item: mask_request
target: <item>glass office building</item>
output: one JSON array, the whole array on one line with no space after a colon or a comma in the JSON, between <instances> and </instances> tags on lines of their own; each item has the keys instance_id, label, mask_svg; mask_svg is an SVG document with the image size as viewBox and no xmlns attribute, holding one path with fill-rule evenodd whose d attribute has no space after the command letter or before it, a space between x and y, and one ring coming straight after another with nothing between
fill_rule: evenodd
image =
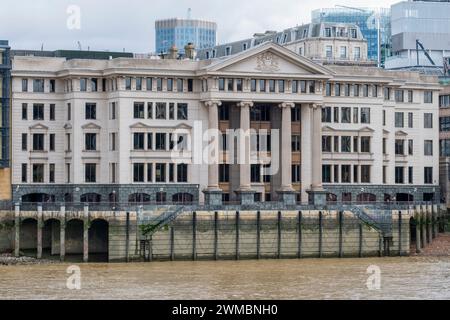
<instances>
[{"instance_id":1,"label":"glass office building","mask_svg":"<svg viewBox=\"0 0 450 320\"><path fill-rule=\"evenodd\" d=\"M368 58L372 60L378 61L379 48L378 37L378 27L377 18L380 17L380 37L381 41L380 48L381 53L380 58L381 64L383 67L385 59L390 55L390 42L391 32L390 9L386 8L356 8L345 7L341 8L325 8L312 11L312 22L315 23L327 22L340 23L352 23L359 26L364 37L368 43Z\"/></svg>"},{"instance_id":2,"label":"glass office building","mask_svg":"<svg viewBox=\"0 0 450 320\"><path fill-rule=\"evenodd\" d=\"M10 129L10 95L11 77L10 73L11 69L10 54L10 48L7 40L0 40L0 168L6 168L10 167L10 149L9 145Z\"/></svg>"},{"instance_id":3,"label":"glass office building","mask_svg":"<svg viewBox=\"0 0 450 320\"><path fill-rule=\"evenodd\" d=\"M184 54L184 47L189 43L193 43L197 49L202 49L212 47L216 45L216 40L217 24L213 22L189 19L168 19L164 20L159 20L155 22L155 47L157 53L167 53L174 44L178 49L180 54Z\"/></svg>"}]
</instances>

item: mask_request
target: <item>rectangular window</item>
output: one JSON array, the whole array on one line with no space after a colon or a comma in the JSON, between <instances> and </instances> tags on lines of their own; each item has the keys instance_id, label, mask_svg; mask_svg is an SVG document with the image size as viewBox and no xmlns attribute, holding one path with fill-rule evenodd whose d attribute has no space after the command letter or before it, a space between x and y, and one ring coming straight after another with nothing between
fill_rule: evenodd
<instances>
[{"instance_id":1,"label":"rectangular window","mask_svg":"<svg viewBox=\"0 0 450 320\"><path fill-rule=\"evenodd\" d=\"M340 49L340 58L342 59L346 59L347 57L347 47L345 46L341 46Z\"/></svg>"},{"instance_id":2,"label":"rectangular window","mask_svg":"<svg viewBox=\"0 0 450 320\"><path fill-rule=\"evenodd\" d=\"M28 79L22 79L22 92L28 92Z\"/></svg>"},{"instance_id":3,"label":"rectangular window","mask_svg":"<svg viewBox=\"0 0 450 320\"><path fill-rule=\"evenodd\" d=\"M27 120L28 118L28 110L27 105L28 107L27 103L23 103L22 106L22 120Z\"/></svg>"},{"instance_id":4,"label":"rectangular window","mask_svg":"<svg viewBox=\"0 0 450 320\"><path fill-rule=\"evenodd\" d=\"M383 155L386 155L387 153L387 138L383 138L382 143L382 149Z\"/></svg>"},{"instance_id":5,"label":"rectangular window","mask_svg":"<svg viewBox=\"0 0 450 320\"><path fill-rule=\"evenodd\" d=\"M395 90L395 102L404 102L404 91L402 90Z\"/></svg>"},{"instance_id":6,"label":"rectangular window","mask_svg":"<svg viewBox=\"0 0 450 320\"><path fill-rule=\"evenodd\" d=\"M169 103L169 120L174 120L175 118L175 104L173 103Z\"/></svg>"},{"instance_id":7,"label":"rectangular window","mask_svg":"<svg viewBox=\"0 0 450 320\"><path fill-rule=\"evenodd\" d=\"M44 134L33 134L33 151L44 151Z\"/></svg>"},{"instance_id":8,"label":"rectangular window","mask_svg":"<svg viewBox=\"0 0 450 320\"><path fill-rule=\"evenodd\" d=\"M81 78L80 81L80 91L84 92L87 91L87 79L85 78Z\"/></svg>"},{"instance_id":9,"label":"rectangular window","mask_svg":"<svg viewBox=\"0 0 450 320\"><path fill-rule=\"evenodd\" d=\"M403 128L404 126L404 113L402 112L395 112L395 127L398 128Z\"/></svg>"},{"instance_id":10,"label":"rectangular window","mask_svg":"<svg viewBox=\"0 0 450 320\"><path fill-rule=\"evenodd\" d=\"M184 80L179 78L177 80L177 92L183 92L184 90Z\"/></svg>"},{"instance_id":11,"label":"rectangular window","mask_svg":"<svg viewBox=\"0 0 450 320\"><path fill-rule=\"evenodd\" d=\"M390 97L391 89L387 87L385 87L384 90L384 100L386 101L390 100Z\"/></svg>"},{"instance_id":12,"label":"rectangular window","mask_svg":"<svg viewBox=\"0 0 450 320\"><path fill-rule=\"evenodd\" d=\"M32 169L33 167L33 183L43 183L44 181L44 164L33 164Z\"/></svg>"},{"instance_id":13,"label":"rectangular window","mask_svg":"<svg viewBox=\"0 0 450 320\"><path fill-rule=\"evenodd\" d=\"M409 103L413 103L413 92L412 90L408 90L408 101Z\"/></svg>"},{"instance_id":14,"label":"rectangular window","mask_svg":"<svg viewBox=\"0 0 450 320\"><path fill-rule=\"evenodd\" d=\"M371 138L369 137L361 137L361 152L366 153L370 153L371 151Z\"/></svg>"},{"instance_id":15,"label":"rectangular window","mask_svg":"<svg viewBox=\"0 0 450 320\"><path fill-rule=\"evenodd\" d=\"M157 91L163 91L163 79L161 78L157 78L156 83L157 81Z\"/></svg>"},{"instance_id":16,"label":"rectangular window","mask_svg":"<svg viewBox=\"0 0 450 320\"><path fill-rule=\"evenodd\" d=\"M134 163L133 166L133 182L136 183L141 183L145 182L145 173L144 175L145 168L145 164L141 163Z\"/></svg>"},{"instance_id":17,"label":"rectangular window","mask_svg":"<svg viewBox=\"0 0 450 320\"><path fill-rule=\"evenodd\" d=\"M332 152L332 137L330 136L322 136L322 152Z\"/></svg>"},{"instance_id":18,"label":"rectangular window","mask_svg":"<svg viewBox=\"0 0 450 320\"><path fill-rule=\"evenodd\" d=\"M127 90L131 90L132 88L132 81L131 77L126 77L125 80L125 89Z\"/></svg>"},{"instance_id":19,"label":"rectangular window","mask_svg":"<svg viewBox=\"0 0 450 320\"><path fill-rule=\"evenodd\" d=\"M275 80L271 79L269 81L269 92L274 93L275 91Z\"/></svg>"},{"instance_id":20,"label":"rectangular window","mask_svg":"<svg viewBox=\"0 0 450 320\"><path fill-rule=\"evenodd\" d=\"M219 182L222 183L226 183L230 182L230 175L229 177L230 169L230 165L228 164L219 164Z\"/></svg>"},{"instance_id":21,"label":"rectangular window","mask_svg":"<svg viewBox=\"0 0 450 320\"><path fill-rule=\"evenodd\" d=\"M231 91L230 92L234 91L234 79L227 79L227 91Z\"/></svg>"},{"instance_id":22,"label":"rectangular window","mask_svg":"<svg viewBox=\"0 0 450 320\"><path fill-rule=\"evenodd\" d=\"M372 97L376 98L377 96L378 98L378 85L373 85L372 88Z\"/></svg>"},{"instance_id":23,"label":"rectangular window","mask_svg":"<svg viewBox=\"0 0 450 320\"><path fill-rule=\"evenodd\" d=\"M134 133L133 136L133 149L136 150L144 150L144 142L145 134L143 133Z\"/></svg>"},{"instance_id":24,"label":"rectangular window","mask_svg":"<svg viewBox=\"0 0 450 320\"><path fill-rule=\"evenodd\" d=\"M66 183L70 183L71 181L71 165L72 164L68 163L66 165Z\"/></svg>"},{"instance_id":25,"label":"rectangular window","mask_svg":"<svg viewBox=\"0 0 450 320\"><path fill-rule=\"evenodd\" d=\"M69 152L71 151L71 135L72 134L68 133L66 135L66 151Z\"/></svg>"},{"instance_id":26,"label":"rectangular window","mask_svg":"<svg viewBox=\"0 0 450 320\"><path fill-rule=\"evenodd\" d=\"M153 150L153 133L147 133L147 150Z\"/></svg>"},{"instance_id":27,"label":"rectangular window","mask_svg":"<svg viewBox=\"0 0 450 320\"><path fill-rule=\"evenodd\" d=\"M353 181L354 183L358 183L359 181L359 167L358 165L354 165L353 168Z\"/></svg>"},{"instance_id":28,"label":"rectangular window","mask_svg":"<svg viewBox=\"0 0 450 320\"><path fill-rule=\"evenodd\" d=\"M333 57L333 50L332 46L328 45L327 45L325 49L325 54L327 59L332 59Z\"/></svg>"},{"instance_id":29,"label":"rectangular window","mask_svg":"<svg viewBox=\"0 0 450 320\"><path fill-rule=\"evenodd\" d=\"M351 183L351 166L349 165L342 165L341 168L341 182L344 183Z\"/></svg>"},{"instance_id":30,"label":"rectangular window","mask_svg":"<svg viewBox=\"0 0 450 320\"><path fill-rule=\"evenodd\" d=\"M85 164L85 182L88 183L95 183L96 181L96 164L91 164L87 163L89 164Z\"/></svg>"},{"instance_id":31,"label":"rectangular window","mask_svg":"<svg viewBox=\"0 0 450 320\"><path fill-rule=\"evenodd\" d=\"M55 134L50 134L49 137L49 150L51 151L55 151Z\"/></svg>"},{"instance_id":32,"label":"rectangular window","mask_svg":"<svg viewBox=\"0 0 450 320\"><path fill-rule=\"evenodd\" d=\"M344 95L347 97L351 96L350 95L350 84L345 84L344 87Z\"/></svg>"},{"instance_id":33,"label":"rectangular window","mask_svg":"<svg viewBox=\"0 0 450 320\"><path fill-rule=\"evenodd\" d=\"M370 118L370 108L361 108L361 123L364 124L370 124L371 119Z\"/></svg>"},{"instance_id":34,"label":"rectangular window","mask_svg":"<svg viewBox=\"0 0 450 320\"><path fill-rule=\"evenodd\" d=\"M292 183L300 183L301 181L301 165L297 164L293 164L292 167Z\"/></svg>"},{"instance_id":35,"label":"rectangular window","mask_svg":"<svg viewBox=\"0 0 450 320\"><path fill-rule=\"evenodd\" d=\"M298 93L298 82L297 80L293 80L292 83L292 87L291 89L292 93Z\"/></svg>"},{"instance_id":36,"label":"rectangular window","mask_svg":"<svg viewBox=\"0 0 450 320\"><path fill-rule=\"evenodd\" d=\"M28 135L25 133L23 133L22 136L22 144L21 142L22 147L22 151L27 151L28 147Z\"/></svg>"},{"instance_id":37,"label":"rectangular window","mask_svg":"<svg viewBox=\"0 0 450 320\"><path fill-rule=\"evenodd\" d=\"M164 163L156 163L155 173L156 177L156 182L166 182L166 164Z\"/></svg>"},{"instance_id":38,"label":"rectangular window","mask_svg":"<svg viewBox=\"0 0 450 320\"><path fill-rule=\"evenodd\" d=\"M424 155L427 156L432 156L433 154L433 141L431 140L425 140L424 143Z\"/></svg>"},{"instance_id":39,"label":"rectangular window","mask_svg":"<svg viewBox=\"0 0 450 320\"><path fill-rule=\"evenodd\" d=\"M353 139L353 152L357 153L359 149L359 138L356 136L354 136Z\"/></svg>"},{"instance_id":40,"label":"rectangular window","mask_svg":"<svg viewBox=\"0 0 450 320\"><path fill-rule=\"evenodd\" d=\"M55 183L55 164L49 164L49 183Z\"/></svg>"},{"instance_id":41,"label":"rectangular window","mask_svg":"<svg viewBox=\"0 0 450 320\"><path fill-rule=\"evenodd\" d=\"M339 152L339 136L334 136L334 152Z\"/></svg>"},{"instance_id":42,"label":"rectangular window","mask_svg":"<svg viewBox=\"0 0 450 320\"><path fill-rule=\"evenodd\" d=\"M261 181L261 165L259 164L252 164L251 167L251 182L254 183L260 183Z\"/></svg>"},{"instance_id":43,"label":"rectangular window","mask_svg":"<svg viewBox=\"0 0 450 320\"><path fill-rule=\"evenodd\" d=\"M361 183L371 183L371 166L367 165L362 165L361 168Z\"/></svg>"},{"instance_id":44,"label":"rectangular window","mask_svg":"<svg viewBox=\"0 0 450 320\"><path fill-rule=\"evenodd\" d=\"M433 103L433 92L431 91L425 91L424 94L424 103Z\"/></svg>"},{"instance_id":45,"label":"rectangular window","mask_svg":"<svg viewBox=\"0 0 450 320\"><path fill-rule=\"evenodd\" d=\"M341 152L351 152L351 137L349 136L342 136L341 139Z\"/></svg>"},{"instance_id":46,"label":"rectangular window","mask_svg":"<svg viewBox=\"0 0 450 320\"><path fill-rule=\"evenodd\" d=\"M335 123L339 123L339 107L334 107L334 121Z\"/></svg>"},{"instance_id":47,"label":"rectangular window","mask_svg":"<svg viewBox=\"0 0 450 320\"><path fill-rule=\"evenodd\" d=\"M413 184L414 183L413 180L414 180L413 177L413 167L408 167L408 182L409 184Z\"/></svg>"},{"instance_id":48,"label":"rectangular window","mask_svg":"<svg viewBox=\"0 0 450 320\"><path fill-rule=\"evenodd\" d=\"M297 122L301 121L301 107L298 105L296 105L292 110L291 117L291 121L293 122Z\"/></svg>"},{"instance_id":49,"label":"rectangular window","mask_svg":"<svg viewBox=\"0 0 450 320\"><path fill-rule=\"evenodd\" d=\"M433 167L425 167L424 170L424 183L427 184L432 184L433 182Z\"/></svg>"},{"instance_id":50,"label":"rectangular window","mask_svg":"<svg viewBox=\"0 0 450 320\"><path fill-rule=\"evenodd\" d=\"M408 139L408 155L413 155L414 151L414 141L410 139L409 141Z\"/></svg>"},{"instance_id":51,"label":"rectangular window","mask_svg":"<svg viewBox=\"0 0 450 320\"><path fill-rule=\"evenodd\" d=\"M404 149L404 140L397 139L396 141L395 139L395 155L403 155L405 154Z\"/></svg>"},{"instance_id":52,"label":"rectangular window","mask_svg":"<svg viewBox=\"0 0 450 320\"><path fill-rule=\"evenodd\" d=\"M322 168L322 182L325 183L331 183L331 165L323 165Z\"/></svg>"},{"instance_id":53,"label":"rectangular window","mask_svg":"<svg viewBox=\"0 0 450 320\"><path fill-rule=\"evenodd\" d=\"M115 163L110 163L110 182L112 183L116 183L117 168L117 164Z\"/></svg>"},{"instance_id":54,"label":"rectangular window","mask_svg":"<svg viewBox=\"0 0 450 320\"><path fill-rule=\"evenodd\" d=\"M153 182L153 163L148 163L147 166L147 182Z\"/></svg>"},{"instance_id":55,"label":"rectangular window","mask_svg":"<svg viewBox=\"0 0 450 320\"><path fill-rule=\"evenodd\" d=\"M155 149L158 150L162 151L166 150L166 133L156 133L155 139L156 139Z\"/></svg>"},{"instance_id":56,"label":"rectangular window","mask_svg":"<svg viewBox=\"0 0 450 320\"><path fill-rule=\"evenodd\" d=\"M49 82L49 91L50 93L54 93L56 90L56 83L54 79L51 79Z\"/></svg>"},{"instance_id":57,"label":"rectangular window","mask_svg":"<svg viewBox=\"0 0 450 320\"><path fill-rule=\"evenodd\" d=\"M331 96L331 83L326 82L328 83L326 83L325 92L326 96Z\"/></svg>"},{"instance_id":58,"label":"rectangular window","mask_svg":"<svg viewBox=\"0 0 450 320\"><path fill-rule=\"evenodd\" d=\"M359 84L354 84L353 87L353 96L355 97L359 97L360 93L360 88Z\"/></svg>"},{"instance_id":59,"label":"rectangular window","mask_svg":"<svg viewBox=\"0 0 450 320\"><path fill-rule=\"evenodd\" d=\"M299 135L292 135L292 152L297 152L301 151L301 136Z\"/></svg>"},{"instance_id":60,"label":"rectangular window","mask_svg":"<svg viewBox=\"0 0 450 320\"><path fill-rule=\"evenodd\" d=\"M383 166L382 173L382 178L383 184L386 184L387 182L387 167L385 166Z\"/></svg>"},{"instance_id":61,"label":"rectangular window","mask_svg":"<svg viewBox=\"0 0 450 320\"><path fill-rule=\"evenodd\" d=\"M365 84L363 86L363 95L364 97L368 97L369 95L369 85Z\"/></svg>"},{"instance_id":62,"label":"rectangular window","mask_svg":"<svg viewBox=\"0 0 450 320\"><path fill-rule=\"evenodd\" d=\"M237 78L239 79L236 79L236 89L238 92L242 92L243 90L243 80L241 78Z\"/></svg>"},{"instance_id":63,"label":"rectangular window","mask_svg":"<svg viewBox=\"0 0 450 320\"><path fill-rule=\"evenodd\" d=\"M358 122L359 124L359 109L358 107L354 107L353 110L353 123L357 124Z\"/></svg>"},{"instance_id":64,"label":"rectangular window","mask_svg":"<svg viewBox=\"0 0 450 320\"><path fill-rule=\"evenodd\" d=\"M219 120L222 121L229 121L229 108L226 106L219 106L218 113L219 111Z\"/></svg>"},{"instance_id":65,"label":"rectangular window","mask_svg":"<svg viewBox=\"0 0 450 320\"><path fill-rule=\"evenodd\" d=\"M146 78L146 87L147 91L152 91L153 89L153 78Z\"/></svg>"},{"instance_id":66,"label":"rectangular window","mask_svg":"<svg viewBox=\"0 0 450 320\"><path fill-rule=\"evenodd\" d=\"M88 151L96 151L96 142L97 134L93 133L86 133L85 136L85 150Z\"/></svg>"},{"instance_id":67,"label":"rectangular window","mask_svg":"<svg viewBox=\"0 0 450 320\"><path fill-rule=\"evenodd\" d=\"M34 79L33 82L33 92L43 93L44 91L44 79Z\"/></svg>"},{"instance_id":68,"label":"rectangular window","mask_svg":"<svg viewBox=\"0 0 450 320\"><path fill-rule=\"evenodd\" d=\"M22 164L21 169L21 182L23 183L27 183L27 164Z\"/></svg>"},{"instance_id":69,"label":"rectangular window","mask_svg":"<svg viewBox=\"0 0 450 320\"><path fill-rule=\"evenodd\" d=\"M96 78L92 78L90 82L91 82L91 91L93 92L97 92L98 88L98 82Z\"/></svg>"},{"instance_id":70,"label":"rectangular window","mask_svg":"<svg viewBox=\"0 0 450 320\"><path fill-rule=\"evenodd\" d=\"M414 113L410 112L408 114L408 128L413 128L413 114Z\"/></svg>"},{"instance_id":71,"label":"rectangular window","mask_svg":"<svg viewBox=\"0 0 450 320\"><path fill-rule=\"evenodd\" d=\"M174 81L173 78L168 78L167 81L167 91L172 92L173 90Z\"/></svg>"},{"instance_id":72,"label":"rectangular window","mask_svg":"<svg viewBox=\"0 0 450 320\"><path fill-rule=\"evenodd\" d=\"M395 183L398 184L404 184L404 168L402 167L395 167Z\"/></svg>"},{"instance_id":73,"label":"rectangular window","mask_svg":"<svg viewBox=\"0 0 450 320\"><path fill-rule=\"evenodd\" d=\"M116 102L112 102L110 106L110 118L111 120L115 120L116 118Z\"/></svg>"},{"instance_id":74,"label":"rectangular window","mask_svg":"<svg viewBox=\"0 0 450 320\"><path fill-rule=\"evenodd\" d=\"M194 80L192 79L188 79L188 92L193 92L193 86Z\"/></svg>"},{"instance_id":75,"label":"rectangular window","mask_svg":"<svg viewBox=\"0 0 450 320\"><path fill-rule=\"evenodd\" d=\"M96 104L94 103L86 103L85 108L85 119L88 120L96 120Z\"/></svg>"},{"instance_id":76,"label":"rectangular window","mask_svg":"<svg viewBox=\"0 0 450 320\"><path fill-rule=\"evenodd\" d=\"M166 119L166 103L156 103L156 119L160 120L160 119L162 120Z\"/></svg>"},{"instance_id":77,"label":"rectangular window","mask_svg":"<svg viewBox=\"0 0 450 320\"><path fill-rule=\"evenodd\" d=\"M343 107L342 109L341 107L341 123L351 123L351 108L347 107Z\"/></svg>"},{"instance_id":78,"label":"rectangular window","mask_svg":"<svg viewBox=\"0 0 450 320\"><path fill-rule=\"evenodd\" d=\"M278 80L278 92L280 93L284 93L285 91L285 81L283 80Z\"/></svg>"},{"instance_id":79,"label":"rectangular window","mask_svg":"<svg viewBox=\"0 0 450 320\"><path fill-rule=\"evenodd\" d=\"M110 136L110 151L116 151L116 133L111 133Z\"/></svg>"},{"instance_id":80,"label":"rectangular window","mask_svg":"<svg viewBox=\"0 0 450 320\"><path fill-rule=\"evenodd\" d=\"M433 114L431 113L425 113L424 116L424 128L433 128Z\"/></svg>"},{"instance_id":81,"label":"rectangular window","mask_svg":"<svg viewBox=\"0 0 450 320\"><path fill-rule=\"evenodd\" d=\"M137 77L136 80L136 90L141 91L142 89L142 84L143 78L141 77Z\"/></svg>"},{"instance_id":82,"label":"rectangular window","mask_svg":"<svg viewBox=\"0 0 450 320\"><path fill-rule=\"evenodd\" d=\"M71 121L71 105L69 102L67 105L67 120L70 121Z\"/></svg>"},{"instance_id":83,"label":"rectangular window","mask_svg":"<svg viewBox=\"0 0 450 320\"><path fill-rule=\"evenodd\" d=\"M50 104L50 121L54 121L55 119L55 104Z\"/></svg>"},{"instance_id":84,"label":"rectangular window","mask_svg":"<svg viewBox=\"0 0 450 320\"><path fill-rule=\"evenodd\" d=\"M335 90L334 95L336 96L340 96L341 94L341 85L338 83L336 83L335 86Z\"/></svg>"},{"instance_id":85,"label":"rectangular window","mask_svg":"<svg viewBox=\"0 0 450 320\"><path fill-rule=\"evenodd\" d=\"M323 107L322 110L322 122L325 123L331 123L331 107Z\"/></svg>"},{"instance_id":86,"label":"rectangular window","mask_svg":"<svg viewBox=\"0 0 450 320\"><path fill-rule=\"evenodd\" d=\"M134 105L134 119L145 119L145 110L144 112L145 107L145 103L141 102L135 102Z\"/></svg>"},{"instance_id":87,"label":"rectangular window","mask_svg":"<svg viewBox=\"0 0 450 320\"><path fill-rule=\"evenodd\" d=\"M218 79L219 87L219 91L225 91L225 80L224 78L220 78Z\"/></svg>"},{"instance_id":88,"label":"rectangular window","mask_svg":"<svg viewBox=\"0 0 450 320\"><path fill-rule=\"evenodd\" d=\"M33 104L33 120L44 120L44 104Z\"/></svg>"},{"instance_id":89,"label":"rectangular window","mask_svg":"<svg viewBox=\"0 0 450 320\"><path fill-rule=\"evenodd\" d=\"M188 181L188 165L186 164L178 164L177 167L177 182L183 183L187 183Z\"/></svg>"},{"instance_id":90,"label":"rectangular window","mask_svg":"<svg viewBox=\"0 0 450 320\"><path fill-rule=\"evenodd\" d=\"M147 105L147 119L153 119L153 104L152 102L148 102Z\"/></svg>"}]
</instances>

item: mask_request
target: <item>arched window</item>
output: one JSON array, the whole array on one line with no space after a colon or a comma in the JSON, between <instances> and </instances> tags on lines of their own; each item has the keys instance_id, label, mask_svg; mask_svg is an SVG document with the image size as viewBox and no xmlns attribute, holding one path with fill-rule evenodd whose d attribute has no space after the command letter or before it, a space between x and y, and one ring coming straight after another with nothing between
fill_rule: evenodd
<instances>
[{"instance_id":1,"label":"arched window","mask_svg":"<svg viewBox=\"0 0 450 320\"><path fill-rule=\"evenodd\" d=\"M192 203L194 198L192 194L186 193L177 193L172 196L172 202L177 203Z\"/></svg>"},{"instance_id":2,"label":"arched window","mask_svg":"<svg viewBox=\"0 0 450 320\"><path fill-rule=\"evenodd\" d=\"M149 203L150 201L150 195L142 193L136 193L129 195L128 199L129 203Z\"/></svg>"},{"instance_id":3,"label":"arched window","mask_svg":"<svg viewBox=\"0 0 450 320\"><path fill-rule=\"evenodd\" d=\"M101 201L101 195L96 193L88 193L81 195L80 200L83 203L100 203Z\"/></svg>"},{"instance_id":4,"label":"arched window","mask_svg":"<svg viewBox=\"0 0 450 320\"><path fill-rule=\"evenodd\" d=\"M360 193L362 194L358 194L357 199L358 202L376 202L376 196L374 194L368 193Z\"/></svg>"}]
</instances>

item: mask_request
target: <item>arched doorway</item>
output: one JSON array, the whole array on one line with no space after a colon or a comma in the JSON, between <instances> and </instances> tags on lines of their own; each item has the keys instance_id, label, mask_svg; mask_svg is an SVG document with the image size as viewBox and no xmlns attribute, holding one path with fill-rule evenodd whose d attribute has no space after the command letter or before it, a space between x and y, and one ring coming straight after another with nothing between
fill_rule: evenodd
<instances>
[{"instance_id":1,"label":"arched doorway","mask_svg":"<svg viewBox=\"0 0 450 320\"><path fill-rule=\"evenodd\" d=\"M172 196L172 201L173 203L190 204L192 203L194 198L192 194L186 193L177 193Z\"/></svg>"},{"instance_id":2,"label":"arched doorway","mask_svg":"<svg viewBox=\"0 0 450 320\"><path fill-rule=\"evenodd\" d=\"M20 237L19 246L21 254L32 257L37 257L37 219L27 218L21 222L20 231Z\"/></svg>"},{"instance_id":3,"label":"arched doorway","mask_svg":"<svg viewBox=\"0 0 450 320\"><path fill-rule=\"evenodd\" d=\"M84 228L83 230L84 225L83 221L79 219L73 219L66 222L65 237L65 251L66 255L65 256L67 261L82 261L83 257L83 234Z\"/></svg>"},{"instance_id":4,"label":"arched doorway","mask_svg":"<svg viewBox=\"0 0 450 320\"><path fill-rule=\"evenodd\" d=\"M55 219L50 219L45 221L43 229L42 237L42 241L43 257L47 258L61 255L60 254L60 231L61 231L60 227L61 225L59 220Z\"/></svg>"},{"instance_id":5,"label":"arched doorway","mask_svg":"<svg viewBox=\"0 0 450 320\"><path fill-rule=\"evenodd\" d=\"M376 196L374 194L368 193L362 193L357 195L357 202L364 203L372 202L376 202Z\"/></svg>"},{"instance_id":6,"label":"arched doorway","mask_svg":"<svg viewBox=\"0 0 450 320\"><path fill-rule=\"evenodd\" d=\"M413 202L414 200L414 196L410 194L404 193L398 193L397 192L396 197L397 202Z\"/></svg>"},{"instance_id":7,"label":"arched doorway","mask_svg":"<svg viewBox=\"0 0 450 320\"><path fill-rule=\"evenodd\" d=\"M150 196L149 194L141 193L136 193L129 195L128 199L129 203L149 203L150 201Z\"/></svg>"},{"instance_id":8,"label":"arched doorway","mask_svg":"<svg viewBox=\"0 0 450 320\"><path fill-rule=\"evenodd\" d=\"M23 196L22 197L22 202L25 203L44 203L55 202L55 196L44 193L30 193L32 194L27 194Z\"/></svg>"},{"instance_id":9,"label":"arched doorway","mask_svg":"<svg viewBox=\"0 0 450 320\"><path fill-rule=\"evenodd\" d=\"M109 262L109 226L108 222L102 219L96 219L91 222L89 230L89 262Z\"/></svg>"},{"instance_id":10,"label":"arched doorway","mask_svg":"<svg viewBox=\"0 0 450 320\"><path fill-rule=\"evenodd\" d=\"M101 195L96 193L87 193L80 196L80 202L85 203L100 203L101 201Z\"/></svg>"}]
</instances>

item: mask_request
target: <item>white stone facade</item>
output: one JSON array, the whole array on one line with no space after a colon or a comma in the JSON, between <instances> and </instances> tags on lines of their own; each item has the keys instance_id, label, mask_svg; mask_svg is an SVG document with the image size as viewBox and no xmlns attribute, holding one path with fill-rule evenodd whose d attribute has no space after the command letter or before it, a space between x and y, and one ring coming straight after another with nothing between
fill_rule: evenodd
<instances>
[{"instance_id":1,"label":"white stone facade","mask_svg":"<svg viewBox=\"0 0 450 320\"><path fill-rule=\"evenodd\" d=\"M267 43L223 59L198 61L184 60L160 60L120 58L106 61L96 60L67 60L59 58L14 57L12 73L12 183L15 191L14 200L40 190L48 194L52 186L94 190L97 186L113 188L123 186L141 188L144 194L147 187L160 187L162 193L167 186L197 186L198 194L194 198L204 202L203 191L209 187L225 191L231 200L235 198L235 192L248 189L250 164L240 165L230 169L230 177L227 182L217 181L220 175L208 173L208 164L192 164L194 156L207 142L194 146L187 160L187 180L178 181L176 165L173 180L169 173L172 160L168 142L170 133L182 127L193 135L193 139L201 139L202 132L195 132L200 122L203 131L213 124L223 130L229 128L259 128L280 129L282 154L291 153L289 147L298 134L301 138L301 150L295 150L290 157L281 157L281 171L268 182L251 180L250 190L261 193L260 201L277 200L277 192L299 191L298 200L308 201L307 191L327 189L340 191L350 187L355 201L358 193L371 193L371 188L386 189L391 195L409 188L414 195L422 192L416 188L438 188L439 176L439 116L438 103L439 87L436 78L405 72L389 72L374 68L329 66L325 67L273 43ZM322 152L320 145L323 136L351 136L350 152L342 152L340 139L337 152ZM339 180L322 181L323 165L339 166ZM270 105L271 119L254 121L250 110ZM166 150L156 150L156 133L166 133ZM96 151L86 151L86 134L96 134ZM405 140L406 155L395 155L395 139ZM143 150L135 150L133 133L144 133ZM166 119L157 119L156 103L166 103ZM396 167L404 167L406 172L403 183L395 183ZM95 165L95 180L86 181L86 164ZM404 112L404 127L395 128L395 112ZM143 164L144 180L135 181L136 171L134 163ZM178 119L177 108L187 103L187 119ZM342 182L342 166L350 166L350 182ZM157 181L158 164L164 164L166 172L164 181ZM300 165L301 179L293 181L294 163ZM322 118L323 109L331 106L331 123ZM288 122L297 107L301 115L296 124ZM95 104L95 119L89 119L87 104ZM361 137L369 137L367 152L361 152ZM424 155L425 141L432 141L432 155ZM222 108L230 108L229 120L223 121L220 114ZM404 91L404 102L395 101L395 90ZM424 167L432 168L430 181L424 181ZM369 170L369 182L361 180L361 170ZM35 135L44 134L44 149L40 151L40 141ZM142 119L139 107L136 116L135 104L144 103ZM38 79L44 79L44 92L36 92L40 84ZM431 114L426 121L431 122L431 128L424 128L425 114ZM413 153L408 155L408 140L413 140ZM339 108L339 121L335 122L333 108ZM408 167L413 167L413 180L408 180ZM116 134L116 148L112 148L111 134ZM341 86L340 97L335 94L336 82ZM148 133L153 133L153 144L148 146ZM50 148L50 134L54 134L54 150ZM40 116L39 104L44 104L44 118ZM412 113L412 128L408 126L408 113ZM347 124L347 112L342 108L350 108L350 122ZM384 98L385 88L391 90L389 99ZM151 120L148 114L149 102L153 107ZM175 116L171 117L170 106L173 102ZM219 119L210 116L210 112L218 112ZM358 140L358 150L353 147L355 136ZM383 138L386 138L386 152L383 154ZM359 94L355 98L355 85L359 86ZM147 79L151 79L152 88L147 88ZM23 135L27 135L26 148L22 140ZM409 91L412 91L412 102L408 102ZM294 83L298 84L298 92L293 91ZM261 80L265 80L265 91L261 87ZM51 117L51 108L55 108L53 121ZM96 90L91 79L97 79ZM346 84L351 85L347 97ZM54 180L50 171L54 164ZM119 199L128 199L128 195L121 195ZM182 92L178 92L177 87L182 84ZM71 201L81 201L72 195ZM370 109L368 117L363 108ZM115 103L115 117L111 114ZM329 93L327 82L333 88ZM356 181L353 172L359 173ZM430 102L425 104L425 94ZM174 86L170 91L171 78ZM29 83L25 89L24 79ZM86 92L83 85L86 78ZM149 175L149 165L153 168Z\"/></svg>"}]
</instances>

